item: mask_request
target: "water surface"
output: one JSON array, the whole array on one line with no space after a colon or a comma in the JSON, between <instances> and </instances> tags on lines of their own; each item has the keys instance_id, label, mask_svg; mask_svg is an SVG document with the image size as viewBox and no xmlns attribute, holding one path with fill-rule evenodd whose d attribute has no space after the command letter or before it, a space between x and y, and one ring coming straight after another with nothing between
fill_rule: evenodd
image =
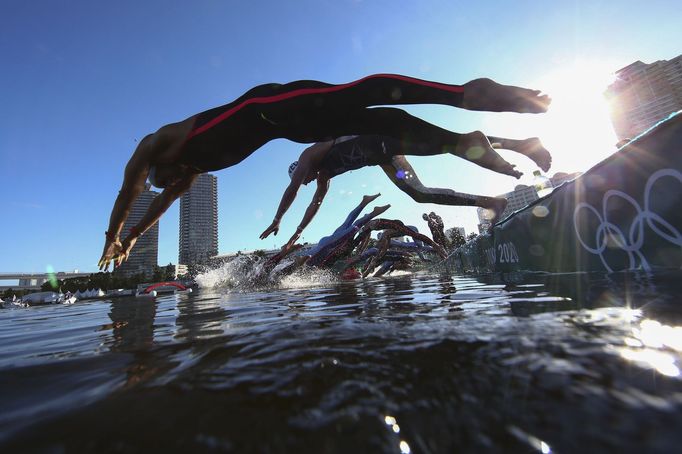
<instances>
[{"instance_id":1,"label":"water surface","mask_svg":"<svg viewBox=\"0 0 682 454\"><path fill-rule=\"evenodd\" d=\"M0 451L99 452L199 451L220 452L579 452L670 452L678 449L682 436L682 308L679 301L681 272L652 275L496 275L473 277L424 273L340 283L317 277L286 283L281 288L243 291L215 288L145 299L125 298L79 302L74 305L0 309Z\"/></svg>"}]
</instances>

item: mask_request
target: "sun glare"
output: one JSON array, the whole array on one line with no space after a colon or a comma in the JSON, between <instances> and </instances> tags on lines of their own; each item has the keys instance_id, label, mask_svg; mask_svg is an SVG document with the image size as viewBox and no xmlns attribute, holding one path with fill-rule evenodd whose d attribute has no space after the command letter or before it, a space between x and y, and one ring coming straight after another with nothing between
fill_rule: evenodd
<instances>
[{"instance_id":1,"label":"sun glare","mask_svg":"<svg viewBox=\"0 0 682 454\"><path fill-rule=\"evenodd\" d=\"M541 90L552 98L552 102L547 113L538 115L503 114L500 118L492 119L487 122L491 133L516 138L538 136L553 156L553 164L550 175L558 171L584 171L615 151L616 138L610 118L608 104L604 95L605 90L615 79L614 71L618 66L601 62L576 61L572 64L560 67L529 82L526 87ZM527 173L535 168L530 164L506 153L510 159Z\"/></svg>"},{"instance_id":2,"label":"sun glare","mask_svg":"<svg viewBox=\"0 0 682 454\"><path fill-rule=\"evenodd\" d=\"M610 119L608 104L604 96L604 91L614 80L613 70L605 68L603 64L581 62L577 62L573 65L559 70L541 79L538 86L543 88L552 98L552 104L538 133L546 147L555 152L557 160L570 166L572 160L576 166L566 170L587 170L583 167L591 165L610 154L615 148L616 138Z\"/></svg>"}]
</instances>

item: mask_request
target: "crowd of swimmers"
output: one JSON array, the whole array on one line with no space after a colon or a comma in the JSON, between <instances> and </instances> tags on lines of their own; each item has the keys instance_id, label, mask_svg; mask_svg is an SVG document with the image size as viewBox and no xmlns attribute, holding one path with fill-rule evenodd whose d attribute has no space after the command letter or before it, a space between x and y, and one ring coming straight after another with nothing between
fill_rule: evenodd
<instances>
[{"instance_id":1,"label":"crowd of swimmers","mask_svg":"<svg viewBox=\"0 0 682 454\"><path fill-rule=\"evenodd\" d=\"M397 74L374 74L341 85L312 80L300 80L284 84L270 83L254 87L227 104L203 111L178 122L165 125L142 139L126 165L122 186L112 208L99 268L106 271L112 261L115 267L127 260L139 237L158 221L171 204L191 188L199 174L234 167L271 140L284 139L309 145L289 168L290 180L271 223L260 235L261 240L278 232L281 218L292 204L301 185L316 182L316 191L300 224L281 252L270 260L274 267L286 256L298 251L294 265L327 266L343 260L364 266L362 273L366 275L375 268L384 273L406 264L406 248L397 248L392 239L399 236L412 236L415 250L424 253L427 245L442 256L444 236L438 232L440 221L434 216L426 215L434 239L428 238L400 222L376 217L389 208L380 206L358 220L359 213L373 198L366 198L331 236L323 238L311 251L299 251L296 241L317 212L328 191L332 179L347 172L373 166L379 166L394 185L418 203L486 208L494 225L508 204L505 198L457 192L450 188L435 188L424 185L405 156L451 155L516 179L523 174L496 152L502 148L524 155L545 172L550 169L552 158L537 137L514 139L487 135L480 131L459 133L437 126L412 115L395 105L426 104L445 105L475 111L510 112L538 114L546 111L552 99L538 90L500 84L485 77L458 85L425 80ZM137 224L124 233L123 227L134 202L144 189L147 181L163 190L154 200ZM368 247L371 230L382 230L382 236L375 250Z\"/></svg>"},{"instance_id":2,"label":"crowd of swimmers","mask_svg":"<svg viewBox=\"0 0 682 454\"><path fill-rule=\"evenodd\" d=\"M399 220L380 217L390 209L390 205L376 206L369 212L360 217L364 209L381 194L364 196L358 205L347 216L333 233L320 239L317 244L309 247L298 244L289 247L285 246L276 254L268 258L260 265L256 279L260 281L278 278L292 273L302 267L322 268L332 271L343 279L352 279L371 276L378 277L399 270L409 270L420 265L440 262L447 257L450 244L445 234L442 218L433 212L423 215L432 233L432 237L420 233L416 226L406 225ZM376 241L372 237L372 232L376 232ZM411 241L405 241L404 237L409 237Z\"/></svg>"}]
</instances>

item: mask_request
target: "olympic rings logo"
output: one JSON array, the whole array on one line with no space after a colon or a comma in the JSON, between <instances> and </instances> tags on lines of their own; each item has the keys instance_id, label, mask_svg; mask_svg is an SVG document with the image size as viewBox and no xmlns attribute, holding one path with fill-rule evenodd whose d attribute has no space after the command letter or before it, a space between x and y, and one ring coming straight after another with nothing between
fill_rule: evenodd
<instances>
[{"instance_id":1,"label":"olympic rings logo","mask_svg":"<svg viewBox=\"0 0 682 454\"><path fill-rule=\"evenodd\" d=\"M574 210L573 221L577 238L584 249L593 254L598 255L608 272L613 272L603 254L607 247L616 247L628 254L629 269L635 269L638 261L643 270L648 271L652 268L641 250L644 243L644 230L645 224L654 232L669 242L682 247L682 235L674 226L650 209L650 199L652 187L662 177L672 177L682 183L682 173L674 169L661 169L651 174L646 184L644 196L644 209L642 209L635 199L629 195L619 190L609 190L604 195L601 214L590 204L582 202L577 204ZM636 210L637 214L632 220L627 234L618 226L608 219L608 209L609 201L613 198L619 198L626 201ZM588 245L581 235L579 225L579 215L583 209L594 214L599 221L599 225L595 232L595 247Z\"/></svg>"}]
</instances>

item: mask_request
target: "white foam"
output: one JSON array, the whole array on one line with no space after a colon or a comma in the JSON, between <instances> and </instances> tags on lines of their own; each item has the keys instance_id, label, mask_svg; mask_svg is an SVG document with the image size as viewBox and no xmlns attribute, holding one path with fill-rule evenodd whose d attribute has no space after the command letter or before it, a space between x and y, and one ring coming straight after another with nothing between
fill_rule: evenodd
<instances>
[{"instance_id":1,"label":"white foam","mask_svg":"<svg viewBox=\"0 0 682 454\"><path fill-rule=\"evenodd\" d=\"M246 256L239 256L229 262L200 274L195 279L199 287L228 289L239 291L267 288L304 288L330 284L337 281L336 276L330 271L304 266L285 276L280 275L280 271L292 263L292 259L285 259L266 275L262 273L264 259Z\"/></svg>"},{"instance_id":2,"label":"white foam","mask_svg":"<svg viewBox=\"0 0 682 454\"><path fill-rule=\"evenodd\" d=\"M306 288L316 286L323 286L332 284L338 282L338 278L335 274L328 270L318 268L304 267L297 270L293 273L282 278L279 284L279 288Z\"/></svg>"}]
</instances>

